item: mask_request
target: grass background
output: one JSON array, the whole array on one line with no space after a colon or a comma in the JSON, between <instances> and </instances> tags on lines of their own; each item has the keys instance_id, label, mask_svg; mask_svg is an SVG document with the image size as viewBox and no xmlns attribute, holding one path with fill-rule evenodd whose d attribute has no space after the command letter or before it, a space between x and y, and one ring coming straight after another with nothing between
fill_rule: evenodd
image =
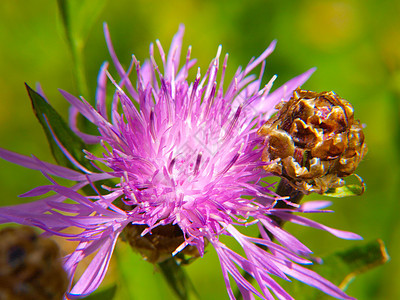
<instances>
[{"instance_id":1,"label":"grass background","mask_svg":"<svg viewBox=\"0 0 400 300\"><path fill-rule=\"evenodd\" d=\"M166 49L179 24L186 24L184 46L192 45L192 57L198 58L199 66L204 70L214 56L219 44L223 44L223 53L229 52L228 75L232 76L238 65L245 65L251 57L260 54L273 39L279 40L276 50L267 61L265 80L278 73L276 86L314 66L319 69L303 87L314 91L332 90L353 103L357 118L367 125L365 131L369 153L357 171L367 183L367 192L361 197L334 200L335 215L312 217L328 225L358 233L368 240L382 237L392 258L390 263L358 277L347 290L349 294L360 299L400 299L400 290L396 280L400 275L400 258L398 254L400 247L399 199L395 188L399 187L400 105L400 3L395 1L349 0L248 1L228 0L217 1L205 0L201 1L121 0L108 2L90 34L85 51L88 85L93 94L98 70L102 62L109 59L102 32L102 22L106 21L109 25L116 50L122 62L127 65L133 52L142 62L148 55L148 46L158 38ZM68 106L56 89L61 88L78 95L72 65L55 0L28 1L22 0L1 0L0 6L0 146L27 155L34 154L44 160L53 161L44 135L33 114L23 83L34 84L40 82L53 106L66 118ZM128 285L128 293L119 296L123 299L173 299L173 296L153 267L135 255L130 263L132 274L123 278L114 266L108 282L116 278ZM187 268L200 294L202 299L227 299L217 257L210 248L205 257ZM46 181L40 174L0 160L1 206L23 201L16 196ZM325 232L296 226L287 226L291 231L319 255L355 245L360 242L338 240ZM120 251L125 254L127 250L122 244Z\"/></svg>"}]
</instances>

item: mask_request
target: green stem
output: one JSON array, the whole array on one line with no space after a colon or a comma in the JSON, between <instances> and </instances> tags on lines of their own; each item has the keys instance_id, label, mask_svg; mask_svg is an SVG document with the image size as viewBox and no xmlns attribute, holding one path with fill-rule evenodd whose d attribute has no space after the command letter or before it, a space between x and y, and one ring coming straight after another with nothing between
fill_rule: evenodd
<instances>
[{"instance_id":1,"label":"green stem","mask_svg":"<svg viewBox=\"0 0 400 300\"><path fill-rule=\"evenodd\" d=\"M87 97L89 96L88 92L88 88L86 78L84 59L83 50L83 44L78 41L74 41L70 40L70 47L73 61L74 65L74 71L78 89L80 95Z\"/></svg>"},{"instance_id":2,"label":"green stem","mask_svg":"<svg viewBox=\"0 0 400 300\"><path fill-rule=\"evenodd\" d=\"M67 0L57 0L58 6L60 12L67 41L71 54L73 62L74 68L75 77L79 94L85 97L89 97L88 89L85 72L83 51L84 47L84 42L81 40L73 37L71 28L70 17L69 5Z\"/></svg>"},{"instance_id":3,"label":"green stem","mask_svg":"<svg viewBox=\"0 0 400 300\"><path fill-rule=\"evenodd\" d=\"M285 178L282 178L277 188L276 192L279 196L288 197L290 202L297 204L301 201L305 194L298 190L291 185L289 183ZM293 207L282 201L278 201L274 208L278 208L283 209ZM285 222L280 218L276 216L270 216L270 218L274 220L278 225L278 226L282 228ZM248 273L244 272L243 277L250 282L255 279ZM242 295L239 290L236 290L235 296L237 300L241 300L243 299ZM272 241L274 237L268 230L267 233ZM269 250L265 247L259 246L266 250Z\"/></svg>"},{"instance_id":4,"label":"green stem","mask_svg":"<svg viewBox=\"0 0 400 300\"><path fill-rule=\"evenodd\" d=\"M304 193L303 193L289 184L288 180L284 178L282 178L277 188L276 193L280 196L284 197L288 197L290 198L288 200L292 203L299 204L303 197L304 197ZM278 203L273 207L283 209L292 208L292 206L288 205L286 202L282 201L278 201ZM279 227L283 226L284 222L283 220L275 216L271 216L271 218L277 222Z\"/></svg>"},{"instance_id":5,"label":"green stem","mask_svg":"<svg viewBox=\"0 0 400 300\"><path fill-rule=\"evenodd\" d=\"M177 263L174 257L172 257L158 264L162 274L170 287L172 288L176 296L181 300L187 300L190 298L189 295L192 295L199 299L199 297L193 285L185 271L182 266Z\"/></svg>"}]
</instances>

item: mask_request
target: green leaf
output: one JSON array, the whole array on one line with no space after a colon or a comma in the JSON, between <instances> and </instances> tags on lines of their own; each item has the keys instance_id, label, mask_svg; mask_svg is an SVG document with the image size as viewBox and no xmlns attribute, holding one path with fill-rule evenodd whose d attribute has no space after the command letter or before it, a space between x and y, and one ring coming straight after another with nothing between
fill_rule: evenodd
<instances>
[{"instance_id":1,"label":"green leaf","mask_svg":"<svg viewBox=\"0 0 400 300\"><path fill-rule=\"evenodd\" d=\"M158 265L164 277L168 284L173 290L180 300L185 300L189 299L189 295L192 293L198 297L193 285L190 280L188 276L181 265L177 263L174 257L172 257L159 264Z\"/></svg>"},{"instance_id":2,"label":"green leaf","mask_svg":"<svg viewBox=\"0 0 400 300\"><path fill-rule=\"evenodd\" d=\"M45 99L26 84L25 84L31 101L34 112L44 131L52 152L53 156L59 165L71 168L72 169L78 170L76 166L71 163L59 147L53 137L53 133L60 142L75 159L77 161L82 165L89 169L93 170L94 168L84 156L85 156L82 150L88 147L69 127L63 119Z\"/></svg>"},{"instance_id":3,"label":"green leaf","mask_svg":"<svg viewBox=\"0 0 400 300\"><path fill-rule=\"evenodd\" d=\"M117 289L117 285L112 285L92 294L84 298L84 300L112 300L116 294Z\"/></svg>"},{"instance_id":4,"label":"green leaf","mask_svg":"<svg viewBox=\"0 0 400 300\"><path fill-rule=\"evenodd\" d=\"M339 198L350 196L359 196L363 194L365 190L365 185L361 177L360 177L356 174L352 174L358 179L358 183L354 184L345 184L344 186L337 188L332 188L327 191L322 195Z\"/></svg>"},{"instance_id":5,"label":"green leaf","mask_svg":"<svg viewBox=\"0 0 400 300\"><path fill-rule=\"evenodd\" d=\"M390 259L387 253L386 248L382 240L378 239L359 246L353 247L344 251L334 253L323 258L323 264L317 264L312 267L313 269L323 276L339 286L340 288L345 289L352 280L358 275L385 263Z\"/></svg>"},{"instance_id":6,"label":"green leaf","mask_svg":"<svg viewBox=\"0 0 400 300\"><path fill-rule=\"evenodd\" d=\"M384 243L379 239L346 250L334 253L323 258L323 263L310 266L309 268L313 270L336 285L343 290L345 290L353 279L357 276L387 262L390 259L388 255ZM293 285L295 290L292 294L297 296L297 299L311 300L316 299L331 299L331 297L327 296L317 289L308 287L298 282L293 282L289 285Z\"/></svg>"}]
</instances>

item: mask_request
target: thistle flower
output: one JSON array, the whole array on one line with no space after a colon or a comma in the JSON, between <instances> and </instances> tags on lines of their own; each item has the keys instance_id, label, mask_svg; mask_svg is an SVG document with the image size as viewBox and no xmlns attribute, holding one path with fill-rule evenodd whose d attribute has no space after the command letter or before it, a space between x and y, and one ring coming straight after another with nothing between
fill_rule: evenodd
<instances>
[{"instance_id":1,"label":"thistle flower","mask_svg":"<svg viewBox=\"0 0 400 300\"><path fill-rule=\"evenodd\" d=\"M134 55L127 71L123 68L114 51L106 25L106 41L120 80L116 82L108 72L108 63L104 63L99 74L95 109L83 98L79 99L64 91L60 92L71 105L70 125L73 131L87 144L96 144L103 150L100 156L85 150L86 157L99 171L90 171L71 154L49 127L55 140L64 153L79 171L41 161L35 157L28 157L5 150L0 150L0 156L7 160L42 172L49 180L51 184L35 188L21 196L40 196L52 191L56 193L34 202L0 209L0 222L13 222L42 228L47 234L60 236L79 242L76 250L65 258L64 266L72 283L66 297L77 298L90 294L98 287L104 277L117 239L121 234L149 261L155 263L180 253L191 256L203 256L205 247L213 247L218 255L229 298L234 299L230 278L234 280L245 299L251 299L253 294L265 299L293 299L272 277L294 278L317 288L334 297L345 299L352 299L330 282L301 265L311 263L308 257L312 252L292 235L279 227L272 216L298 224L325 230L341 238L358 239L359 235L330 228L293 213L324 212L327 201L310 202L284 209L274 208L277 201L287 201L272 191L273 186L262 180L269 174L262 168L263 138L256 132L274 112L277 103L288 100L294 89L304 83L312 73L312 69L289 81L283 86L270 93L275 76L261 89L261 84L266 58L274 51L275 41L257 58L252 60L244 69L238 69L225 91L224 82L228 55L220 66L221 46L203 77L199 68L192 84L187 81L189 71L195 64L189 47L183 67L179 67L184 27L180 27L173 39L167 56L158 40L156 46L161 57L163 72L156 63L154 45L150 46L150 59L140 64ZM99 135L90 135L80 131L76 123L80 113L97 127ZM84 273L73 286L74 273L78 264L93 252L94 257ZM219 239L223 234L239 242L245 255L236 254ZM106 103L106 88L107 76L115 87L109 115ZM246 236L237 228L250 225L259 227L260 237ZM241 268L254 277L260 288L256 289L240 273ZM97 189L95 183L105 179L116 179L115 185ZM76 182L72 187L61 186L52 176L64 178ZM93 195L84 195L80 190L90 184L93 188ZM81 232L73 234L63 231L70 227L80 228ZM258 77L248 74L260 65L261 71ZM137 75L135 84L129 78L133 69ZM278 244L270 239L269 234L273 235Z\"/></svg>"}]
</instances>

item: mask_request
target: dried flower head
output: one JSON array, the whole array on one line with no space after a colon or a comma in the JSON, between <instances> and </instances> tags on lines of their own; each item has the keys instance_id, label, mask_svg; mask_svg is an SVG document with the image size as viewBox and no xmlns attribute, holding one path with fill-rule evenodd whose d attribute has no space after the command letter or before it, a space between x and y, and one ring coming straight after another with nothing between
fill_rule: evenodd
<instances>
[{"instance_id":1,"label":"dried flower head","mask_svg":"<svg viewBox=\"0 0 400 300\"><path fill-rule=\"evenodd\" d=\"M25 226L20 227L4 227L0 232L0 299L9 300L58 300L62 298L68 287L68 277L62 266L62 260L59 248L53 240L41 237L31 228Z\"/></svg>"},{"instance_id":2,"label":"dried flower head","mask_svg":"<svg viewBox=\"0 0 400 300\"><path fill-rule=\"evenodd\" d=\"M76 250L65 258L64 266L71 280L71 289L67 292L67 297L76 298L90 294L99 286L105 274L118 237L122 234L136 250L151 262L158 262L181 253L203 257L207 244L217 252L229 297L235 299L230 282L234 279L245 299L252 299L253 294L265 299L273 299L272 293L283 299L293 299L276 281L274 277L297 279L338 298L352 299L335 285L301 265L311 263L308 257L312 252L293 236L279 227L272 216L302 225L323 229L341 238L358 239L358 235L326 227L294 213L320 212L328 205L325 201L308 203L285 209L275 208L277 201L286 201L273 192L272 186L263 180L268 175L262 167L262 138L256 131L271 115L276 104L289 98L294 89L305 82L314 70L307 71L270 93L275 76L266 86L260 87L266 58L274 49L275 41L256 59L252 59L246 67L238 69L228 87L223 88L228 55L220 66L221 46L204 75L198 70L193 82L188 81L189 71L195 64L189 47L184 65L179 67L184 29L182 25L173 39L167 56L160 43L156 43L162 63L160 67L156 64L154 46L150 46L150 59L141 64L134 56L127 71L123 68L114 51L107 27L105 29L107 43L120 80L116 82L108 72L108 62L103 65L99 73L95 107L62 90L62 95L72 104L70 122L71 129L87 144L97 145L96 152L85 150L86 157L79 161L60 140L49 125L54 140L76 169L74 170L41 161L35 157L27 157L0 148L0 156L7 160L42 172L49 180L51 184L35 188L22 196L41 196L49 192L56 193L35 202L0 208L0 222L13 222L40 227L48 233L79 242ZM81 131L76 124L80 114L97 127L98 132L95 136ZM94 253L92 261L80 278L73 284L76 267L83 259ZM232 238L243 248L243 255L234 252L219 239L223 235ZM241 233L239 227L256 225L261 237L251 237ZM259 291L243 277L240 268L254 277L260 288ZM115 92L110 102L106 100L107 77L111 82ZM55 181L54 175L76 182L71 186L64 186ZM112 183L98 190L95 183L106 178ZM93 190L90 195L82 193L81 188L92 185ZM69 234L64 231L69 227L78 227L79 233ZM261 71L258 77L249 73L260 64ZM90 170L83 165L89 163L96 168ZM279 244L271 240L268 234L272 235ZM268 252L257 245L268 247ZM133 84L131 77L137 78Z\"/></svg>"},{"instance_id":3,"label":"dried flower head","mask_svg":"<svg viewBox=\"0 0 400 300\"><path fill-rule=\"evenodd\" d=\"M362 126L359 121L354 119L354 112L351 104L333 92L326 92L318 93L297 88L288 102L282 102L276 107L279 111L259 129L258 133L265 137L265 145L262 160L269 163L263 168L268 172L286 178L292 186L306 194L311 192L324 193L327 189L341 187L344 183L342 178L353 174L359 163L367 152Z\"/></svg>"}]
</instances>

